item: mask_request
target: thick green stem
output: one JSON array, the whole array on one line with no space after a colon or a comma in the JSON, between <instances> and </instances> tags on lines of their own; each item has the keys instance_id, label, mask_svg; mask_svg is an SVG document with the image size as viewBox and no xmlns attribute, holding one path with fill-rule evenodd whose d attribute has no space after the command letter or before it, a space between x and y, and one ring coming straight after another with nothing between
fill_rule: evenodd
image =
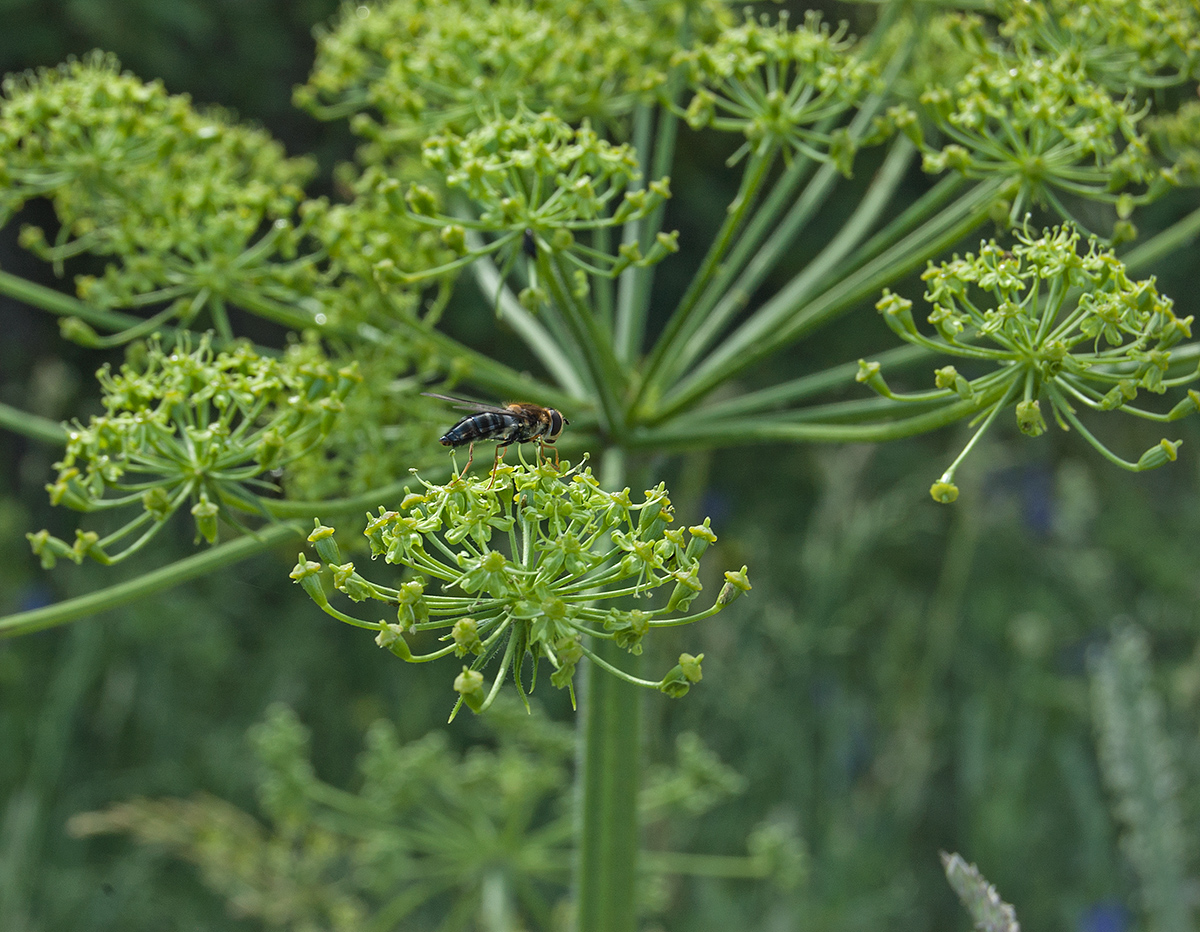
<instances>
[{"instance_id":1,"label":"thick green stem","mask_svg":"<svg viewBox=\"0 0 1200 932\"><path fill-rule=\"evenodd\" d=\"M977 412L995 402L1002 396L1005 386L1001 384L997 389L984 393L969 401L957 401L917 415L884 422L859 423L800 422L773 415L751 417L720 422L709 422L693 417L686 417L659 427L632 432L628 441L629 447L657 451L713 448L775 442L796 443L814 442L865 443L883 442L913 436L940 428ZM878 399L870 399L883 410L898 411L909 405Z\"/></svg>"},{"instance_id":2,"label":"thick green stem","mask_svg":"<svg viewBox=\"0 0 1200 932\"><path fill-rule=\"evenodd\" d=\"M597 391L603 427L610 434L622 431L625 418L616 394L626 378L613 353L611 334L605 332L601 321L570 290L570 281L559 264L541 254L537 259L539 272L571 331L571 336L583 353L589 376Z\"/></svg>"},{"instance_id":3,"label":"thick green stem","mask_svg":"<svg viewBox=\"0 0 1200 932\"><path fill-rule=\"evenodd\" d=\"M654 272L652 267L631 266L621 276L615 322L614 352L619 360L627 365L633 362L641 348L645 336ZM673 163L680 118L669 108L659 108L656 137L648 174L643 172L642 184L647 185L652 181L669 175ZM643 251L649 250L662 226L666 209L665 204L661 204L646 217L627 228L627 240L634 235ZM684 87L684 66L678 65L672 70L667 87L667 99L677 100ZM678 48L687 48L691 42L690 8L685 5L677 39Z\"/></svg>"},{"instance_id":4,"label":"thick green stem","mask_svg":"<svg viewBox=\"0 0 1200 932\"><path fill-rule=\"evenodd\" d=\"M299 524L290 522L268 526L252 537L243 537L204 551L133 579L104 589L38 609L19 613L0 618L0 637L31 633L77 620L127 604L145 596L168 589L194 578L240 561L296 536L302 536L307 531Z\"/></svg>"},{"instance_id":5,"label":"thick green stem","mask_svg":"<svg viewBox=\"0 0 1200 932\"><path fill-rule=\"evenodd\" d=\"M65 445L68 434L61 424L46 418L0 403L0 428L39 441L61 447Z\"/></svg>"},{"instance_id":6,"label":"thick green stem","mask_svg":"<svg viewBox=\"0 0 1200 932\"><path fill-rule=\"evenodd\" d=\"M580 727L578 822L579 830L575 884L577 907L576 932L634 932L636 925L636 883L639 827L637 797L640 763L640 709L642 689L607 674L588 663ZM613 489L622 485L624 471L623 456L620 450L607 450L602 458L599 477L604 488ZM636 659L611 641L596 639L591 646L597 655L628 670Z\"/></svg>"},{"instance_id":7,"label":"thick green stem","mask_svg":"<svg viewBox=\"0 0 1200 932\"><path fill-rule=\"evenodd\" d=\"M811 292L844 264L845 257L857 246L877 220L896 191L915 153L915 147L903 137L894 146L856 209L834 238L787 287L798 294ZM740 282L727 301L723 301L678 352L671 375L685 371L705 350L715 342L733 314L744 304L758 284L757 278L747 291L745 283Z\"/></svg>"}]
</instances>

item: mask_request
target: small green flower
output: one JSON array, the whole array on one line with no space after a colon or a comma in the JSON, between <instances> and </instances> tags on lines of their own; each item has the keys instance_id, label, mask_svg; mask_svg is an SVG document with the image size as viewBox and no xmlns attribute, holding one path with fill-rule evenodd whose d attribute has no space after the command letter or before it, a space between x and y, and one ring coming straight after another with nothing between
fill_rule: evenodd
<instances>
[{"instance_id":1,"label":"small green flower","mask_svg":"<svg viewBox=\"0 0 1200 932\"><path fill-rule=\"evenodd\" d=\"M708 610L677 617L701 591L699 557L716 538L707 521L688 529L671 529L672 507L663 485L647 490L641 503L631 503L628 488L614 494L601 489L589 469L547 463L499 467L495 481L460 476L442 487L421 480L422 491L408 494L398 511L379 510L364 530L373 556L407 568L413 577L396 588L375 584L337 565L332 566L334 585L356 599L363 597L400 606L400 624L352 618L329 605L323 594L314 601L335 618L378 632L378 642L404 660L423 661L451 655L475 658L454 683L462 701L476 712L487 710L509 676L524 699L523 670L528 657L535 682L539 665L549 663L552 685L572 690L575 666L585 656L626 681L680 695L700 679L699 658L688 659L660 682L635 678L593 655L586 638L610 639L635 655L641 652L643 638L656 628L685 624L717 613L735 597L726 593ZM666 584L675 590L663 607L601 608L597 603L614 598L644 598ZM447 645L422 655L413 654L408 640L425 636L436 631ZM726 589L739 594L751 588L743 570L726 575ZM294 577L308 588L317 577L307 572ZM331 539L319 527L317 544L328 549Z\"/></svg>"},{"instance_id":2,"label":"small green flower","mask_svg":"<svg viewBox=\"0 0 1200 932\"><path fill-rule=\"evenodd\" d=\"M1091 240L1081 253L1078 233L1067 225L1044 232L1040 237L1020 232L1009 251L990 241L974 252L928 268L923 277L932 309L928 317L939 338L922 335L913 322L910 301L888 293L876 304L886 322L901 339L937 352L961 357L974 370L991 368L969 380L951 365L936 370L935 391L902 395L888 390L875 364L860 362L860 380L891 400L964 406L961 410L982 420L981 427L930 493L937 501L952 502L959 492L952 482L955 470L1001 409L1015 403L1017 426L1028 436L1037 437L1047 429L1041 403L1047 401L1058 425L1075 430L1112 463L1137 472L1172 461L1178 443L1165 440L1132 463L1109 451L1084 425L1075 412L1078 405L1097 411L1119 410L1146 419L1169 423L1200 409L1200 393L1191 392L1164 415L1133 405L1140 391L1160 394L1196 379L1195 368L1177 373L1172 367L1171 348L1190 336L1192 318L1176 318L1171 300L1158 293L1153 280L1132 281L1113 252Z\"/></svg>"},{"instance_id":3,"label":"small green flower","mask_svg":"<svg viewBox=\"0 0 1200 932\"><path fill-rule=\"evenodd\" d=\"M931 497L936 501L943 504L950 504L957 500L959 493L958 487L952 482L943 479L933 484L930 490Z\"/></svg>"},{"instance_id":4,"label":"small green flower","mask_svg":"<svg viewBox=\"0 0 1200 932\"><path fill-rule=\"evenodd\" d=\"M1040 411L1040 403L1036 400L1028 400L1017 403L1016 414L1019 430L1024 434L1032 437L1040 436L1047 429L1045 420Z\"/></svg>"},{"instance_id":5,"label":"small green flower","mask_svg":"<svg viewBox=\"0 0 1200 932\"><path fill-rule=\"evenodd\" d=\"M673 698L680 698L690 690L691 686L702 679L701 664L704 654L695 656L685 653L680 655L679 662L664 678L659 688L665 693Z\"/></svg>"},{"instance_id":6,"label":"small green flower","mask_svg":"<svg viewBox=\"0 0 1200 932\"><path fill-rule=\"evenodd\" d=\"M485 702L484 677L480 672L464 666L461 673L455 678L454 689L461 695L462 699L472 711L477 712L482 710Z\"/></svg>"},{"instance_id":7,"label":"small green flower","mask_svg":"<svg viewBox=\"0 0 1200 932\"><path fill-rule=\"evenodd\" d=\"M717 601L722 605L727 605L745 593L750 591L752 587L748 579L747 567L743 566L740 571L726 571L724 575L726 580Z\"/></svg>"}]
</instances>

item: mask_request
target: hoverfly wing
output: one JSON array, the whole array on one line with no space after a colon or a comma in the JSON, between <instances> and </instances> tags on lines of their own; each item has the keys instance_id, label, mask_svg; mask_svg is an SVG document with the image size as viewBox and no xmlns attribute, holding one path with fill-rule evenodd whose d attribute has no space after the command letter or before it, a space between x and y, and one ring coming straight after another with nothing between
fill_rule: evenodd
<instances>
[{"instance_id":1,"label":"hoverfly wing","mask_svg":"<svg viewBox=\"0 0 1200 932\"><path fill-rule=\"evenodd\" d=\"M457 408L477 413L514 414L509 408L478 401L423 391L422 396L429 397L448 402Z\"/></svg>"}]
</instances>

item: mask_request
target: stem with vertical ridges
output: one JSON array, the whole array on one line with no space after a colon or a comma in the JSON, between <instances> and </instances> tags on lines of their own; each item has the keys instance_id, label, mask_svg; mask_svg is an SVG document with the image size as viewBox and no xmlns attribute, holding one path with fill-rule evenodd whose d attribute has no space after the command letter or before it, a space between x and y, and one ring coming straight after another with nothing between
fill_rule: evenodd
<instances>
[{"instance_id":1,"label":"stem with vertical ridges","mask_svg":"<svg viewBox=\"0 0 1200 932\"><path fill-rule=\"evenodd\" d=\"M575 885L577 916L576 932L632 932L636 929L637 861L639 834L637 797L640 769L640 713L642 689L603 672L589 662L582 717L578 732L581 739L578 767L581 775L578 808L579 833ZM609 449L602 456L599 472L601 487L611 490L624 486L624 458L621 449ZM638 659L608 639L596 639L591 646L598 656L636 674Z\"/></svg>"}]
</instances>

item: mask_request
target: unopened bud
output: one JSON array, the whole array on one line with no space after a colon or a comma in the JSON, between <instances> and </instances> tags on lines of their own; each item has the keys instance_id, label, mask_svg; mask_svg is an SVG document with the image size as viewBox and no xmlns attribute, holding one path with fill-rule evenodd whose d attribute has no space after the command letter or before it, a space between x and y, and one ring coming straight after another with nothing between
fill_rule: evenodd
<instances>
[{"instance_id":1,"label":"unopened bud","mask_svg":"<svg viewBox=\"0 0 1200 932\"><path fill-rule=\"evenodd\" d=\"M322 564L305 558L304 554L299 554L298 563L289 574L290 578L301 585L304 590L317 605L323 607L328 606L328 600L320 581L319 576Z\"/></svg>"},{"instance_id":2,"label":"unopened bud","mask_svg":"<svg viewBox=\"0 0 1200 932\"><path fill-rule=\"evenodd\" d=\"M1046 431L1047 426L1043 416L1040 411L1040 406L1038 400L1028 400L1017 403L1016 408L1017 425L1022 433L1031 437L1038 437Z\"/></svg>"},{"instance_id":3,"label":"unopened bud","mask_svg":"<svg viewBox=\"0 0 1200 932\"><path fill-rule=\"evenodd\" d=\"M484 650L482 642L478 635L477 624L474 618L460 618L453 626L452 633L455 644L455 655L463 658L468 652L480 656Z\"/></svg>"},{"instance_id":4,"label":"unopened bud","mask_svg":"<svg viewBox=\"0 0 1200 932\"><path fill-rule=\"evenodd\" d=\"M1139 459L1137 464L1138 470L1147 470L1156 468L1176 460L1178 447L1182 444L1182 440L1174 441L1163 439L1159 444L1146 451Z\"/></svg>"},{"instance_id":5,"label":"unopened bud","mask_svg":"<svg viewBox=\"0 0 1200 932\"><path fill-rule=\"evenodd\" d=\"M738 598L744 593L750 591L752 587L748 579L747 568L744 564L740 571L728 571L724 574L726 581L717 599L717 604L723 607L729 604Z\"/></svg>"},{"instance_id":6,"label":"unopened bud","mask_svg":"<svg viewBox=\"0 0 1200 932\"><path fill-rule=\"evenodd\" d=\"M341 562L339 548L333 538L334 528L321 525L318 519L314 519L314 529L308 536L307 540L313 545L319 557L326 563L337 564Z\"/></svg>"},{"instance_id":7,"label":"unopened bud","mask_svg":"<svg viewBox=\"0 0 1200 932\"><path fill-rule=\"evenodd\" d=\"M199 501L192 507L191 511L199 533L211 544L215 543L218 531L217 516L219 512L219 507L208 499L206 495L202 495Z\"/></svg>"},{"instance_id":8,"label":"unopened bud","mask_svg":"<svg viewBox=\"0 0 1200 932\"><path fill-rule=\"evenodd\" d=\"M478 712L485 699L483 675L478 671L472 670L464 666L462 671L454 680L454 690L460 694L463 700L472 711Z\"/></svg>"},{"instance_id":9,"label":"unopened bud","mask_svg":"<svg viewBox=\"0 0 1200 932\"><path fill-rule=\"evenodd\" d=\"M931 486L930 493L933 499L939 503L948 504L953 502L958 498L959 492L958 488L954 483L943 480L940 480Z\"/></svg>"}]
</instances>

